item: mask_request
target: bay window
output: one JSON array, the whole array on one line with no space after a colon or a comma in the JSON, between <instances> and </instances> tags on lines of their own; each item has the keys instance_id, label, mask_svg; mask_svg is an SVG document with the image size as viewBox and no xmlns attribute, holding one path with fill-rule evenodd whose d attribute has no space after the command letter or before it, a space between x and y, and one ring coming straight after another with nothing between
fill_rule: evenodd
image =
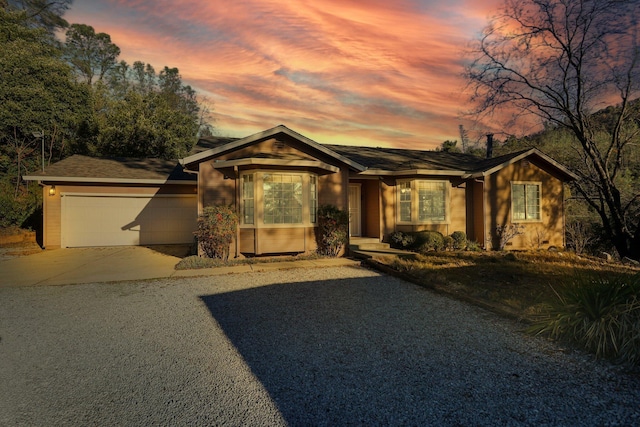
<instances>
[{"instance_id":1,"label":"bay window","mask_svg":"<svg viewBox=\"0 0 640 427\"><path fill-rule=\"evenodd\" d=\"M306 172L286 172L254 171L254 172L242 174L242 202L243 221L242 226L281 226L285 225L298 226L310 226L316 222L317 214L317 176Z\"/></svg>"}]
</instances>

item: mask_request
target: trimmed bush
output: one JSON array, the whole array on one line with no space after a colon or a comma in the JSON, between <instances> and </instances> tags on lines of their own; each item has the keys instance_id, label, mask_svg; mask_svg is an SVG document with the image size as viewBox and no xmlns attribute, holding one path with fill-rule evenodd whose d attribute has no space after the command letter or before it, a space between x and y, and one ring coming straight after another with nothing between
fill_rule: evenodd
<instances>
[{"instance_id":1,"label":"trimmed bush","mask_svg":"<svg viewBox=\"0 0 640 427\"><path fill-rule=\"evenodd\" d=\"M335 257L339 255L348 241L348 232L349 218L348 213L332 205L323 205L318 208L318 226L316 229L316 240L318 248L317 252L322 255Z\"/></svg>"},{"instance_id":2,"label":"trimmed bush","mask_svg":"<svg viewBox=\"0 0 640 427\"><path fill-rule=\"evenodd\" d=\"M405 249L410 247L414 244L415 240L415 236L411 234L398 231L396 231L390 234L390 239L392 247L400 249Z\"/></svg>"},{"instance_id":3,"label":"trimmed bush","mask_svg":"<svg viewBox=\"0 0 640 427\"><path fill-rule=\"evenodd\" d=\"M444 236L440 232L434 231L421 231L415 234L416 239L414 246L417 251L423 253L421 252L439 251L444 249L445 242L444 241Z\"/></svg>"},{"instance_id":4,"label":"trimmed bush","mask_svg":"<svg viewBox=\"0 0 640 427\"><path fill-rule=\"evenodd\" d=\"M445 250L449 251L453 249L454 241L452 237L450 236L443 236L443 246Z\"/></svg>"},{"instance_id":5,"label":"trimmed bush","mask_svg":"<svg viewBox=\"0 0 640 427\"><path fill-rule=\"evenodd\" d=\"M554 339L572 342L602 358L608 358L627 363L638 365L640 361L640 274L631 280L616 276L612 277L584 275L575 277L573 281L556 293L557 299L554 303L546 307L539 322L529 329L531 333L547 335Z\"/></svg>"},{"instance_id":6,"label":"trimmed bush","mask_svg":"<svg viewBox=\"0 0 640 427\"><path fill-rule=\"evenodd\" d=\"M476 241L467 240L466 246L466 250L469 251L474 252L478 252L482 251L482 248L478 242Z\"/></svg>"},{"instance_id":7,"label":"trimmed bush","mask_svg":"<svg viewBox=\"0 0 640 427\"><path fill-rule=\"evenodd\" d=\"M198 241L200 247L208 258L213 258L220 259L224 261L228 259L230 245L236 234L238 223L238 216L231 206L221 205L205 207L202 214L198 217L197 226L197 230L194 234Z\"/></svg>"},{"instance_id":8,"label":"trimmed bush","mask_svg":"<svg viewBox=\"0 0 640 427\"><path fill-rule=\"evenodd\" d=\"M451 237L453 241L453 249L456 250L464 250L467 246L467 237L465 233L461 231L454 231L451 235Z\"/></svg>"}]
</instances>

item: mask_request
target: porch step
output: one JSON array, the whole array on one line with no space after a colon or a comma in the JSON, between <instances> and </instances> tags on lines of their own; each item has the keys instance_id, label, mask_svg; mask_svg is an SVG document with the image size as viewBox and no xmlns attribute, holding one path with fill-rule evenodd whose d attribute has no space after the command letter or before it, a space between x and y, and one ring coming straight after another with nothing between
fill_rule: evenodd
<instances>
[{"instance_id":1,"label":"porch step","mask_svg":"<svg viewBox=\"0 0 640 427\"><path fill-rule=\"evenodd\" d=\"M405 258L413 258L417 255L414 253L391 248L389 244L380 242L378 238L367 238L351 237L350 242L349 249L352 256L356 258L364 259L382 256L395 256Z\"/></svg>"},{"instance_id":2,"label":"porch step","mask_svg":"<svg viewBox=\"0 0 640 427\"><path fill-rule=\"evenodd\" d=\"M356 238L352 237L350 240L349 248L351 251L360 250L385 250L390 248L390 244L381 242L376 238Z\"/></svg>"}]
</instances>

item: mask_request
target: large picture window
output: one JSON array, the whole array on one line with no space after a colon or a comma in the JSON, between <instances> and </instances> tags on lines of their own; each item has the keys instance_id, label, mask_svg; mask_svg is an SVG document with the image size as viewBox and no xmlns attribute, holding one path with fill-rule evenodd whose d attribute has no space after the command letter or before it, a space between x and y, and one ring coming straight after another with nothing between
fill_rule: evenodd
<instances>
[{"instance_id":1,"label":"large picture window","mask_svg":"<svg viewBox=\"0 0 640 427\"><path fill-rule=\"evenodd\" d=\"M303 197L302 175L276 174L263 174L264 224L295 224L302 223Z\"/></svg>"},{"instance_id":2,"label":"large picture window","mask_svg":"<svg viewBox=\"0 0 640 427\"><path fill-rule=\"evenodd\" d=\"M280 225L309 226L317 222L318 195L318 179L316 175L303 172L294 173L284 172L255 171L242 174L242 198L241 202L242 220L242 225L249 226L276 226Z\"/></svg>"},{"instance_id":3,"label":"large picture window","mask_svg":"<svg viewBox=\"0 0 640 427\"><path fill-rule=\"evenodd\" d=\"M398 183L398 209L399 221L402 223L443 223L447 221L448 191L448 181L416 180L407 180Z\"/></svg>"},{"instance_id":4,"label":"large picture window","mask_svg":"<svg viewBox=\"0 0 640 427\"><path fill-rule=\"evenodd\" d=\"M541 218L540 202L541 198L541 184L532 182L514 182L511 187L512 189L512 221L539 221Z\"/></svg>"},{"instance_id":5,"label":"large picture window","mask_svg":"<svg viewBox=\"0 0 640 427\"><path fill-rule=\"evenodd\" d=\"M445 221L445 192L446 188L444 182L417 181L418 193L418 220L421 222L441 222Z\"/></svg>"}]
</instances>

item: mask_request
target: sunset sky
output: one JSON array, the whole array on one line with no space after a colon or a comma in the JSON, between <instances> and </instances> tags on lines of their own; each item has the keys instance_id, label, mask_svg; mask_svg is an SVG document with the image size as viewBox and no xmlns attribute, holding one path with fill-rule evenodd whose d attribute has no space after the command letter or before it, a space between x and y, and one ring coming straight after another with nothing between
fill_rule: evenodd
<instances>
[{"instance_id":1,"label":"sunset sky","mask_svg":"<svg viewBox=\"0 0 640 427\"><path fill-rule=\"evenodd\" d=\"M465 106L463 71L464 63L463 53L469 41L478 35L501 2L497 0L192 0L75 0L65 17L71 23L83 23L109 35L122 51L120 58L130 63L139 60L153 65L158 72L166 65L179 68L184 81L211 101L218 135L242 137L281 124L322 143L431 149L448 139L459 139L458 124L472 125L459 117Z\"/></svg>"}]
</instances>

